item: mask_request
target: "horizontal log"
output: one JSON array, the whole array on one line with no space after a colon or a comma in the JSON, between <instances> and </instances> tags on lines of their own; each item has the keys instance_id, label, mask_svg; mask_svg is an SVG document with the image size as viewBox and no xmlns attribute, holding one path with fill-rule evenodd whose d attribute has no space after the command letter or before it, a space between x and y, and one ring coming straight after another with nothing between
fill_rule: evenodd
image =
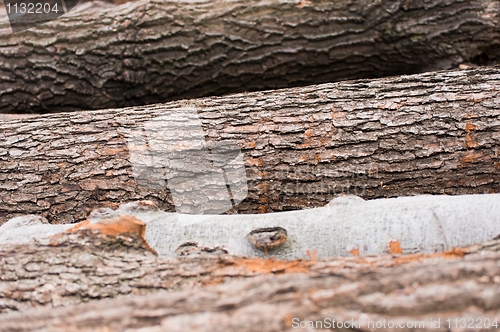
<instances>
[{"instance_id":1,"label":"horizontal log","mask_svg":"<svg viewBox=\"0 0 500 332\"><path fill-rule=\"evenodd\" d=\"M85 219L93 209L101 207L116 208L119 203L143 199L153 200L161 210L172 211L176 208L184 213L209 213L212 202L230 202L216 207L240 213L259 213L322 206L339 194L354 194L366 199L423 194L474 194L500 192L499 161L500 67L473 69L329 84L272 91L239 94L131 108L48 115L0 123L0 224L17 215L36 214L44 216L52 223L67 223ZM230 149L227 154L242 162L235 165L240 185L246 181L249 187L239 186L241 202L233 197L229 200L226 186L232 174L230 169L222 175L219 167L191 152L202 153L211 142L241 149L241 155ZM172 143L169 135L184 135L187 141L173 147L182 149L169 161L165 147ZM137 135L146 132L152 140L150 146L137 144ZM141 178L135 166L144 166L146 178Z\"/></svg>"},{"instance_id":2,"label":"horizontal log","mask_svg":"<svg viewBox=\"0 0 500 332\"><path fill-rule=\"evenodd\" d=\"M167 259L154 256L137 236L129 233L112 236L89 230L81 230L75 233L65 233L45 243L0 247L0 304L3 312L17 310L22 312L0 314L2 332L43 331L84 331L104 329L135 331L181 331L226 331L231 330L254 331L272 331L290 329L303 320L323 320L327 318L339 321L364 320L362 330L372 331L377 328L368 326L368 318L372 321L412 322L423 321L426 325L419 330L428 330L432 320L442 322L439 331L448 330L454 319L481 319L481 325L488 319L492 324L500 313L500 265L500 243L498 239L466 248L455 249L441 254L389 255L318 260L312 251L309 260L286 261L228 256ZM402 331L410 331L413 327L403 325Z\"/></svg>"},{"instance_id":3,"label":"horizontal log","mask_svg":"<svg viewBox=\"0 0 500 332\"><path fill-rule=\"evenodd\" d=\"M464 62L474 62L480 64L497 63L500 59L500 4L493 0L454 0L412 1L390 0L331 1L327 0L305 1L288 0L284 1L214 1L144 0L113 7L90 4L80 10L75 9L58 19L22 32L12 33L8 21L0 22L0 113L17 112L54 112L140 105L179 99L246 91L286 87L359 78L366 78L453 68Z\"/></svg>"},{"instance_id":4,"label":"horizontal log","mask_svg":"<svg viewBox=\"0 0 500 332\"><path fill-rule=\"evenodd\" d=\"M141 205L144 201L125 204L115 211L110 210L97 217L98 210L93 212L88 223L98 228L101 223L133 216L145 224L146 229L142 235L159 256L173 257L203 252L224 252L232 255L265 258L271 256L279 260L307 259L308 251L315 249L318 258L359 255L363 256L387 253L435 253L484 242L500 235L500 194L481 195L447 196L429 195L365 201L355 196L345 196L334 199L325 207L260 215L194 215L166 213L153 208L146 210ZM42 241L73 226L44 224L40 217L26 216L12 219L0 227L0 244L14 244L31 243L35 239Z\"/></svg>"}]
</instances>

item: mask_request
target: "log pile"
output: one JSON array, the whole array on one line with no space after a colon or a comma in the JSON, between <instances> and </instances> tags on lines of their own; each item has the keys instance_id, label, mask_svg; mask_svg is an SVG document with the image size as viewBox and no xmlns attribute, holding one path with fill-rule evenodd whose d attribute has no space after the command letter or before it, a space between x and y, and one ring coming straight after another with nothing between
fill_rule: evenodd
<instances>
[{"instance_id":1,"label":"log pile","mask_svg":"<svg viewBox=\"0 0 500 332\"><path fill-rule=\"evenodd\" d=\"M15 216L33 214L50 224L84 223L43 241L0 245L0 331L277 331L331 326L333 322L350 322L341 328L368 331L453 330L494 327L500 317L500 243L498 237L486 242L433 254L402 254L396 242L386 255L318 258L311 247L307 259L287 260L227 255L223 250L180 250L177 258L158 257L145 240L141 220L118 227L112 224L91 225L85 220L93 209L115 209L124 202L151 199L161 210L175 211L175 190L188 194L194 190L202 191L209 182L189 180L173 188L171 179L163 187L140 185L134 167L133 135L159 122L158 137L167 141L171 123L160 120L188 110L198 120L205 147L237 145L244 168L249 192L241 203L232 196L229 214L266 213L322 206L340 194L353 194L368 199L426 194L484 194L500 192L500 66L500 7L500 2L491 0L285 1L207 1L142 0L122 5L87 5L36 28L12 34L7 20L0 22L0 196L0 226ZM203 171L203 166L192 161L182 173L187 180ZM196 212L197 203L186 200L182 211ZM145 165L161 175L167 165Z\"/></svg>"}]
</instances>

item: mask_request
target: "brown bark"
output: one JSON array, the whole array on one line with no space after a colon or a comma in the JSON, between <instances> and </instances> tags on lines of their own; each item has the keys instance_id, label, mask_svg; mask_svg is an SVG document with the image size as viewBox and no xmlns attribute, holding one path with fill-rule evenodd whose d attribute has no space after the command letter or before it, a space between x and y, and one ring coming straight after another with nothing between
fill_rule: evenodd
<instances>
[{"instance_id":1,"label":"brown bark","mask_svg":"<svg viewBox=\"0 0 500 332\"><path fill-rule=\"evenodd\" d=\"M278 261L271 259L243 258L225 255L214 258L193 258L165 259L154 256L137 235L126 233L115 236L105 236L95 231L81 230L75 233L64 233L44 243L15 246L1 246L0 251L0 288L1 318L0 331L125 331L201 331L280 331L291 328L294 318L313 321L334 318L338 321L358 320L362 317L375 321L414 322L423 320L428 327L416 330L429 330L430 319L441 318L441 330L445 331L445 319L479 318L494 321L500 313L500 264L500 240L433 255L388 255L369 257L331 258L317 262L312 252L310 261ZM4 313L12 310L21 310L21 313ZM374 330L365 327L358 330Z\"/></svg>"},{"instance_id":2,"label":"brown bark","mask_svg":"<svg viewBox=\"0 0 500 332\"><path fill-rule=\"evenodd\" d=\"M498 151L500 71L498 67L474 69L330 84L274 91L249 93L148 106L100 111L49 115L0 123L0 223L20 214L42 214L52 223L66 223L84 219L92 209L102 206L116 207L118 203L142 199L153 199L162 210L174 210L169 188L152 189L137 185L132 173L127 144L130 130L141 126L147 121L187 106L197 110L208 141L235 141L243 151L249 190L247 198L235 208L242 213L259 213L322 206L339 194L355 194L366 199L421 194L467 194L499 192L499 155ZM186 179L200 172L199 165L187 165L185 171ZM183 190L199 190L186 180Z\"/></svg>"},{"instance_id":3,"label":"brown bark","mask_svg":"<svg viewBox=\"0 0 500 332\"><path fill-rule=\"evenodd\" d=\"M110 9L94 8L79 12L74 11L56 20L29 30L14 34L10 34L8 22L2 24L0 67L0 112L52 112L138 105L171 100L253 90L286 87L358 78L374 77L452 68L464 62L486 63L500 59L500 4L493 0L444 0L336 1L324 0L296 2L292 1L214 1L194 2L145 0Z\"/></svg>"}]
</instances>

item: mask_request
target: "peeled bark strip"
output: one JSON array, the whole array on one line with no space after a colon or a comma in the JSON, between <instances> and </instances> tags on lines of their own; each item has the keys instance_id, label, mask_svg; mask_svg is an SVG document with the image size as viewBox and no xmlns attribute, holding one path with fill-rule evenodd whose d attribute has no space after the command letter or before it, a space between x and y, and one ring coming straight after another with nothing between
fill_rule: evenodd
<instances>
[{"instance_id":1,"label":"peeled bark strip","mask_svg":"<svg viewBox=\"0 0 500 332\"><path fill-rule=\"evenodd\" d=\"M322 320L326 318L344 321L364 319L400 322L423 321L427 327L416 330L429 330L430 319L441 319L441 331L446 331L445 319L477 318L495 320L500 313L500 250L499 239L467 248L457 249L441 254L425 255L421 254L330 259L317 261L312 252L310 261L278 261L271 259L248 259L224 255L218 258L158 259L140 243L137 237L126 235L104 236L86 231L78 233L66 233L46 244L2 247L0 253L0 296L3 310L20 310L24 312L0 314L0 331L95 331L101 329L117 331L212 331L280 331L291 328L297 320ZM149 294L144 296L123 297L122 294ZM176 289L181 291L165 293L162 289ZM365 326L360 330L377 330ZM42 305L46 308L30 308ZM67 308L52 308L63 305Z\"/></svg>"},{"instance_id":2,"label":"peeled bark strip","mask_svg":"<svg viewBox=\"0 0 500 332\"><path fill-rule=\"evenodd\" d=\"M98 6L86 10L74 11L54 21L20 33L12 34L8 22L4 21L0 28L4 31L0 37L0 112L52 112L140 105L177 99L262 89L286 87L358 78L374 77L453 68L464 62L486 63L500 60L500 4L493 0L444 0L332 1L328 0L218 1L144 1L103 9Z\"/></svg>"},{"instance_id":3,"label":"peeled bark strip","mask_svg":"<svg viewBox=\"0 0 500 332\"><path fill-rule=\"evenodd\" d=\"M500 126L500 68L494 67L320 85L274 91L249 93L130 108L65 114L56 114L0 123L0 223L20 214L37 214L45 216L52 223L66 223L85 219L92 210L100 206L116 208L119 203L131 200L149 199L155 201L160 209L173 211L174 207L169 190L137 185L132 171L127 143L131 132L141 127L148 121L187 107L198 112L207 141L234 142L242 149L248 183L248 197L235 208L242 213L259 213L322 206L339 194L355 194L365 199L423 194L468 194L500 192L500 156L498 151ZM189 182L201 171L199 165L187 163L184 171L186 182L179 185L185 192L203 190L204 183Z\"/></svg>"}]
</instances>

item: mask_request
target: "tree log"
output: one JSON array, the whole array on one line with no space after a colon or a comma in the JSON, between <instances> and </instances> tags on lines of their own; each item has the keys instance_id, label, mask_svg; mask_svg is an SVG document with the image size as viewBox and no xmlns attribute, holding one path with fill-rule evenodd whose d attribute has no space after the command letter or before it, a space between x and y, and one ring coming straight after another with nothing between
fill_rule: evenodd
<instances>
[{"instance_id":1,"label":"tree log","mask_svg":"<svg viewBox=\"0 0 500 332\"><path fill-rule=\"evenodd\" d=\"M105 216L100 216L94 211L84 223L89 227L101 227L101 223L125 222L123 229L132 217L147 229L140 234L159 256L174 257L180 254L220 251L237 256L266 258L270 256L283 260L306 259L308 250L315 249L318 258L347 256L366 256L394 252L395 247L399 253L435 253L484 242L500 235L500 194L450 196L442 195L427 195L365 201L356 196L343 196L334 199L325 207L296 211L251 215L193 215L161 212L154 208L137 210L145 201L126 203L115 211L108 210ZM24 244L43 240L72 228L73 224L54 225L39 216L28 215L11 219L0 227L0 244Z\"/></svg>"},{"instance_id":2,"label":"tree log","mask_svg":"<svg viewBox=\"0 0 500 332\"><path fill-rule=\"evenodd\" d=\"M8 21L1 23L0 48L0 112L53 112L139 105L171 100L254 90L286 87L358 78L366 78L452 68L464 62L488 63L500 60L500 4L493 0L443 0L337 1L321 0L253 1L157 1L145 0L110 8L91 8L79 11L75 10L55 20L27 31L11 34Z\"/></svg>"},{"instance_id":3,"label":"tree log","mask_svg":"<svg viewBox=\"0 0 500 332\"><path fill-rule=\"evenodd\" d=\"M500 67L430 73L373 80L363 80L273 91L248 93L130 108L47 115L0 123L0 223L18 214L42 214L52 223L67 223L85 219L92 209L100 207L117 207L118 203L132 200L149 199L155 201L160 209L171 211L175 208L170 189L137 185L131 165L128 145L130 133L150 121L165 116L174 116L179 108L197 111L207 142L236 142L242 151L248 182L248 196L235 209L241 213L259 213L322 206L340 194L355 194L365 199L423 194L468 194L500 192L499 135L500 127ZM203 191L204 183L190 181L201 172L200 165L186 163L182 169L185 181L176 185L185 191ZM171 129L169 121L157 121L161 135Z\"/></svg>"},{"instance_id":4,"label":"tree log","mask_svg":"<svg viewBox=\"0 0 500 332\"><path fill-rule=\"evenodd\" d=\"M493 322L500 313L500 264L500 240L494 240L466 248L456 249L440 254L388 255L368 257L333 258L317 261L313 252L310 260L285 261L229 256L168 259L155 257L136 234L124 233L115 236L105 235L99 231L79 229L74 233L63 233L47 242L17 246L1 246L0 251L0 302L2 311L21 310L21 313L5 313L0 315L0 331L92 331L109 329L116 331L176 331L280 331L294 327L302 320L322 321L326 318L338 321L364 320L359 330L372 331L367 321L422 322L426 326L416 330L430 330L429 325L441 318L441 331L447 331L446 319L470 319ZM164 290L179 290L165 294ZM404 331L413 330L408 326Z\"/></svg>"}]
</instances>

